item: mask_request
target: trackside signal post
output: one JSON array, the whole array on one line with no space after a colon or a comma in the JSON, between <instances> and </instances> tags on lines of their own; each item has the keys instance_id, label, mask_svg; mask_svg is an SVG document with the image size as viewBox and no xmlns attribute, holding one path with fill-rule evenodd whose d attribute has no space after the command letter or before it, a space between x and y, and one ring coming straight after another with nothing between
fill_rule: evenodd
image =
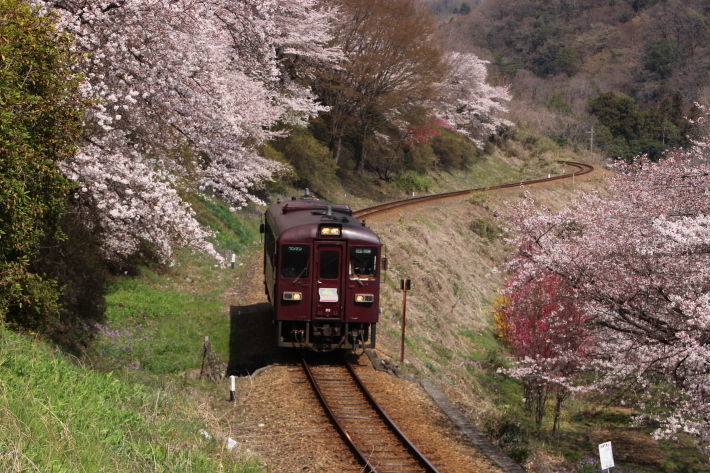
<instances>
[{"instance_id":1,"label":"trackside signal post","mask_svg":"<svg viewBox=\"0 0 710 473\"><path fill-rule=\"evenodd\" d=\"M403 295L402 323L401 353L401 363L405 362L404 361L404 356L405 334L406 312L406 301L407 291L411 289L411 279L400 279L400 285Z\"/></svg>"}]
</instances>

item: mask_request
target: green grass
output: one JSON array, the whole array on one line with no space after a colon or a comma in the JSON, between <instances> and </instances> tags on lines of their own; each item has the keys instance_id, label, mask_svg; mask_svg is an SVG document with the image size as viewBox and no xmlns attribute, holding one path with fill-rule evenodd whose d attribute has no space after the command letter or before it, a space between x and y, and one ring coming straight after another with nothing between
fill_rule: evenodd
<instances>
[{"instance_id":1,"label":"green grass","mask_svg":"<svg viewBox=\"0 0 710 473\"><path fill-rule=\"evenodd\" d=\"M158 276L145 268L140 278L123 277L116 282L107 298L107 323L100 328L100 337L96 348L101 355L123 366L144 370L156 374L177 373L200 366L200 355L204 336L208 336L215 352L223 355L223 359L227 360L229 337L229 316L218 291L194 294L187 293L155 283Z\"/></svg>"},{"instance_id":2,"label":"green grass","mask_svg":"<svg viewBox=\"0 0 710 473\"><path fill-rule=\"evenodd\" d=\"M198 430L205 427L198 414L198 407L188 398L183 387L169 382L156 386L140 383L120 372L104 372L79 365L36 339L15 334L0 327L0 470L4 472L34 471L64 473L109 471L114 472L259 472L257 464L242 464L221 456L221 443L201 437Z\"/></svg>"}]
</instances>

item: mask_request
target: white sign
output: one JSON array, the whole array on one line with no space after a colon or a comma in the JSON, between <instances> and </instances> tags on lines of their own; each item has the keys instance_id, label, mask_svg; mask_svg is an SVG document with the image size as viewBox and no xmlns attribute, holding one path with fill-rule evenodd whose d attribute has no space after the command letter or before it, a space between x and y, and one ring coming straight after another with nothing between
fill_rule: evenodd
<instances>
[{"instance_id":1,"label":"white sign","mask_svg":"<svg viewBox=\"0 0 710 473\"><path fill-rule=\"evenodd\" d=\"M320 302L338 302L338 295L337 288L319 288L319 298Z\"/></svg>"},{"instance_id":2,"label":"white sign","mask_svg":"<svg viewBox=\"0 0 710 473\"><path fill-rule=\"evenodd\" d=\"M614 462L612 450L611 442L607 442L599 445L599 452L601 467L602 470L606 470L614 467Z\"/></svg>"}]
</instances>

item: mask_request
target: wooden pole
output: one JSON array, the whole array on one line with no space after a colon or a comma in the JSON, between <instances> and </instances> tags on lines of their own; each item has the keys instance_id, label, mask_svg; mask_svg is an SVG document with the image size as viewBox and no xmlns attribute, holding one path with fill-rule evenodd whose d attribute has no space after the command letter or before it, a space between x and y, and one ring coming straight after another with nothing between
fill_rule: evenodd
<instances>
[{"instance_id":1,"label":"wooden pole","mask_svg":"<svg viewBox=\"0 0 710 473\"><path fill-rule=\"evenodd\" d=\"M404 353L405 339L406 317L406 301L407 291L409 287L410 280L401 279L401 286L403 293L402 325L401 351L401 363L404 363Z\"/></svg>"}]
</instances>

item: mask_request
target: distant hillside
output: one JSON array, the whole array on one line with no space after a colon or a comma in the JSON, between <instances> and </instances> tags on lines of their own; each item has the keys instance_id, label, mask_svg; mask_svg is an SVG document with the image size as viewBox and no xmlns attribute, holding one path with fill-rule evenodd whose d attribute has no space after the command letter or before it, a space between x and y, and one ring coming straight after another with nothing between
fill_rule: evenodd
<instances>
[{"instance_id":1,"label":"distant hillside","mask_svg":"<svg viewBox=\"0 0 710 473\"><path fill-rule=\"evenodd\" d=\"M428 1L433 10L439 12L442 25L452 48L471 49L494 62L499 83L509 83L516 99L545 106L557 116L582 119L589 115L589 100L609 91L631 97L640 111L654 116L655 124L647 124L648 131L626 140L654 140L653 146L681 145L681 124L671 116L692 114L692 102L710 103L710 2L699 0L532 0L524 2L512 0L484 0L480 3L470 2L471 10L466 14L461 13L461 3L453 15L454 3L441 0ZM589 139L590 123L573 130L569 129L569 120L560 119L554 131L548 122L546 133L558 132L578 142ZM632 146L652 146L638 143Z\"/></svg>"}]
</instances>

